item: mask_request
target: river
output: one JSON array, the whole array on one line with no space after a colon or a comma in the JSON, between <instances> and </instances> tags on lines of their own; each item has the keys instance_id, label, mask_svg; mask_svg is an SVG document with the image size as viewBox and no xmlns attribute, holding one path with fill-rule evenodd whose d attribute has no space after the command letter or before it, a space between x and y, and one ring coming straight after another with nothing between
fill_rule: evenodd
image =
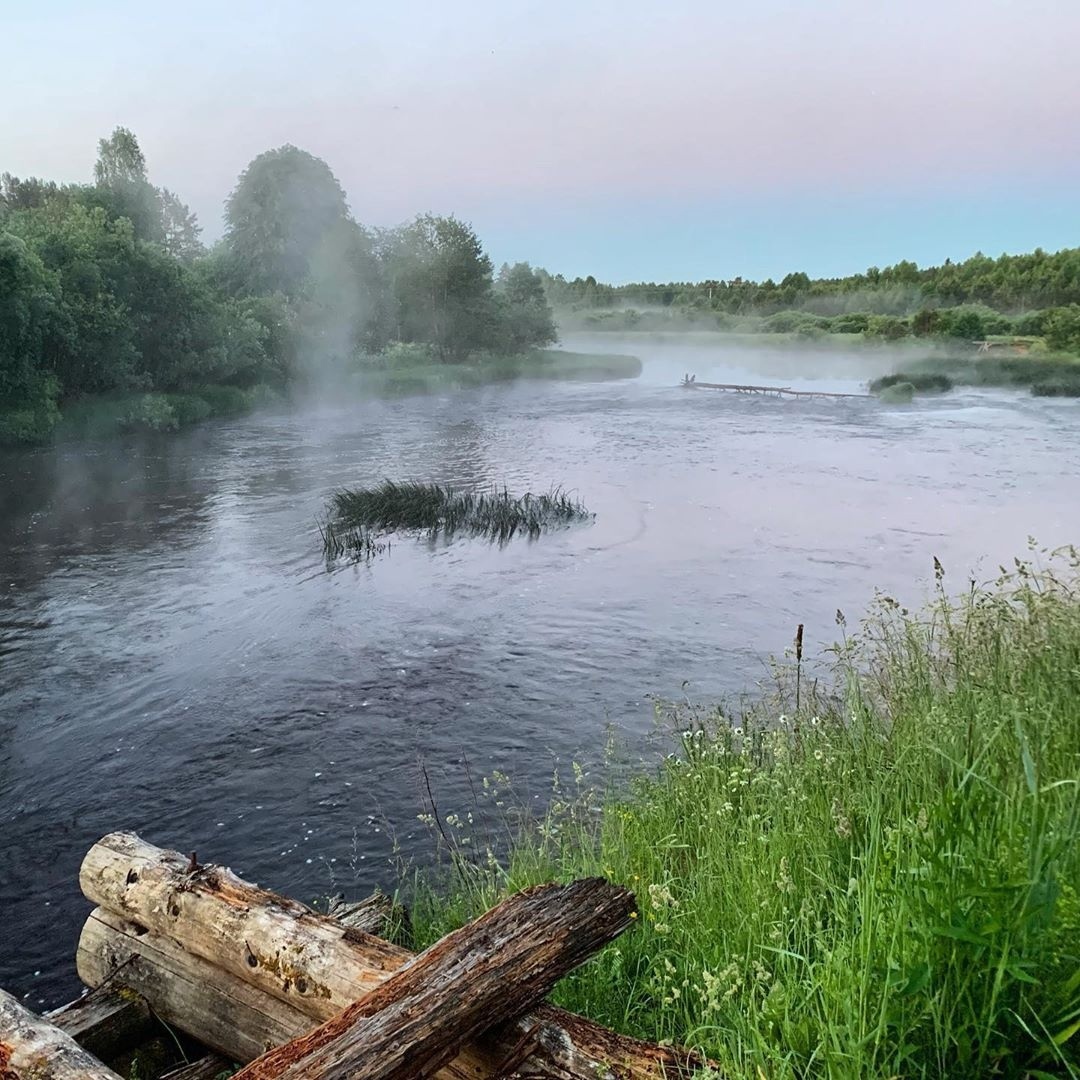
<instances>
[{"instance_id":1,"label":"river","mask_svg":"<svg viewBox=\"0 0 1080 1080\"><path fill-rule=\"evenodd\" d=\"M80 858L99 835L125 827L307 901L340 888L351 895L394 885L396 860L428 858L431 839L416 817L426 809L417 763L425 763L443 816L472 806L469 783L497 768L513 777L521 799L542 805L554 767L596 759L610 723L647 756L654 696L707 700L754 687L803 621L814 652L833 639L836 608L857 619L879 587L913 604L925 596L935 555L956 587L1025 551L1029 533L1048 546L1080 540L1080 403L1033 399L1020 392L963 390L900 407L868 401L773 400L675 388L685 370L711 381L777 381L799 387L859 391L867 360L653 341L614 342L645 362L640 379L605 383L523 383L399 400L324 403L209 424L171 436L3 453L0 468L0 984L40 1008L78 993L73 960L79 927L89 908L76 887ZM557 483L577 493L597 515L593 524L498 547L481 540L399 540L369 565L325 573L315 524L328 492L389 477L536 491Z\"/></svg>"}]
</instances>

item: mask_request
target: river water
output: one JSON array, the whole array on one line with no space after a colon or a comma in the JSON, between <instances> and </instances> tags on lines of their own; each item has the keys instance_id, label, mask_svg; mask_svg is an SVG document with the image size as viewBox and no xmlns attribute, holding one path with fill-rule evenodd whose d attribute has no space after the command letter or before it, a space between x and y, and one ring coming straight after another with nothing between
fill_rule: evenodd
<instances>
[{"instance_id":1,"label":"river water","mask_svg":"<svg viewBox=\"0 0 1080 1080\"><path fill-rule=\"evenodd\" d=\"M1029 533L1048 546L1080 540L1080 403L1033 399L1017 392L968 390L893 408L874 401L775 400L676 389L684 370L713 381L762 381L855 392L868 371L866 359L730 350L651 339L615 345L643 358L641 378L611 383L523 383L399 400L308 405L156 438L7 453L0 461L0 985L40 1006L77 993L73 952L88 906L77 891L80 858L102 833L128 827L161 845L191 851L300 899L394 885L394 858L423 860L431 850L418 764L424 762L442 815L470 808L469 782L498 769L514 777L519 798L542 803L555 765L594 760L612 723L645 755L655 696L706 700L752 688L803 621L813 650L832 640L837 607L857 618L878 587L918 604L937 555L956 585L1024 552ZM325 573L315 523L329 491L388 477L537 491L558 483L580 495L597 515L593 524L510 544L400 540L370 565Z\"/></svg>"}]
</instances>

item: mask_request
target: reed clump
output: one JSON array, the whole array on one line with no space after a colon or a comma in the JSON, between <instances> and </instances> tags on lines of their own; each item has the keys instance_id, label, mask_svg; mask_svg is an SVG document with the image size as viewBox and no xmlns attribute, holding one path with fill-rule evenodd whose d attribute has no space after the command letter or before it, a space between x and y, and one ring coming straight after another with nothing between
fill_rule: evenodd
<instances>
[{"instance_id":1,"label":"reed clump","mask_svg":"<svg viewBox=\"0 0 1080 1080\"><path fill-rule=\"evenodd\" d=\"M324 549L355 531L368 536L400 531L449 536L461 532L473 536L485 536L498 541L506 541L519 534L536 537L547 529L588 519L592 516L582 503L558 487L541 494L511 495L506 489L483 492L462 491L445 485L387 481L375 487L363 489L342 489L331 496L327 521L323 528Z\"/></svg>"},{"instance_id":2,"label":"reed clump","mask_svg":"<svg viewBox=\"0 0 1080 1080\"><path fill-rule=\"evenodd\" d=\"M536 882L600 874L635 889L641 909L640 925L559 986L557 1002L632 1034L700 1048L716 1060L727 1080L928 1077L1077 1077L1080 1069L1080 558L1070 549L1016 566L989 585L950 597L937 564L938 591L927 611L911 613L884 597L870 619L836 646L833 688L827 694L803 684L802 703L770 699L737 714L678 705L663 712L676 729L671 756L630 781L591 780L579 769L539 820L522 810L505 851L476 855L453 828L442 830L456 847L446 876L420 880L413 920L422 944L482 910L500 896ZM509 805L501 788L494 804Z\"/></svg>"},{"instance_id":3,"label":"reed clump","mask_svg":"<svg viewBox=\"0 0 1080 1080\"><path fill-rule=\"evenodd\" d=\"M942 373L920 372L901 372L880 377L872 381L869 385L870 392L878 394L891 387L906 383L911 386L912 392L927 393L944 393L953 389L954 384L952 379Z\"/></svg>"}]
</instances>

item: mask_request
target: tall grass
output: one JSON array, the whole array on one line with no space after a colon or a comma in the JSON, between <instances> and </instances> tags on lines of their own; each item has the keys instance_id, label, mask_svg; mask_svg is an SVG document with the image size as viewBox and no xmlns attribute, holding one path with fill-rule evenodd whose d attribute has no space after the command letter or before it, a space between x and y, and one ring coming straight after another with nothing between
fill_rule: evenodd
<instances>
[{"instance_id":1,"label":"tall grass","mask_svg":"<svg viewBox=\"0 0 1080 1080\"><path fill-rule=\"evenodd\" d=\"M365 529L380 532L403 530L449 535L460 531L504 541L521 532L534 537L549 527L586 519L590 516L583 505L558 488L539 495L528 493L520 497L511 496L507 491L468 492L437 484L399 483L388 480L373 489L343 489L331 496L328 520L331 531ZM327 533L324 528L324 548L327 544Z\"/></svg>"},{"instance_id":2,"label":"tall grass","mask_svg":"<svg viewBox=\"0 0 1080 1080\"><path fill-rule=\"evenodd\" d=\"M599 873L636 889L642 912L640 925L559 987L558 1002L635 1035L702 1048L729 1078L1080 1076L1080 563L1071 549L1052 558L1043 570L1022 562L994 583L951 601L942 587L929 609L916 616L885 598L861 630L837 646L834 692L802 694L802 709L785 714L766 702L739 715L677 707L668 714L679 730L674 753L650 774L594 791L578 770L574 794L560 796L543 819L521 822L504 856L476 860L448 826L454 856L445 875L418 880L414 923L422 940L433 939L505 893L535 882Z\"/></svg>"}]
</instances>

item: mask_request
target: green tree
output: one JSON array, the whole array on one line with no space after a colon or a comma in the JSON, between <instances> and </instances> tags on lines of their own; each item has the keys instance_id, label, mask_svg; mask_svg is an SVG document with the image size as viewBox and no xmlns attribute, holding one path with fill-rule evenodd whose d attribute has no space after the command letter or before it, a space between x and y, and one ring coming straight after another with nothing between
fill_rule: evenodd
<instances>
[{"instance_id":1,"label":"green tree","mask_svg":"<svg viewBox=\"0 0 1080 1080\"><path fill-rule=\"evenodd\" d=\"M135 237L164 245L165 239L161 193L148 181L145 158L135 136L129 129L118 127L109 138L99 140L98 155L94 170L95 186L82 192L81 199L88 204L101 206L113 217L131 220Z\"/></svg>"},{"instance_id":2,"label":"green tree","mask_svg":"<svg viewBox=\"0 0 1080 1080\"><path fill-rule=\"evenodd\" d=\"M289 144L259 155L245 168L226 204L226 245L232 261L231 271L237 291L254 295L268 295L279 292L291 298L303 294L308 284L312 265L341 232L352 224L343 190L329 167L320 159Z\"/></svg>"},{"instance_id":3,"label":"green tree","mask_svg":"<svg viewBox=\"0 0 1080 1080\"><path fill-rule=\"evenodd\" d=\"M506 348L515 352L531 347L547 345L557 340L557 331L551 306L548 301L542 278L524 261L511 266L505 265L501 268L497 282L497 292L501 302L501 333Z\"/></svg>"},{"instance_id":4,"label":"green tree","mask_svg":"<svg viewBox=\"0 0 1080 1080\"><path fill-rule=\"evenodd\" d=\"M22 238L0 231L0 441L33 441L46 437L56 422L58 385L51 372L52 362L73 330L63 307L60 285L56 275L50 272Z\"/></svg>"},{"instance_id":5,"label":"green tree","mask_svg":"<svg viewBox=\"0 0 1080 1080\"><path fill-rule=\"evenodd\" d=\"M472 227L455 218L424 215L383 237L382 254L395 308L395 321L399 340L428 343L443 361L461 360L473 351L498 345L498 323L497 306L493 290L492 265Z\"/></svg>"},{"instance_id":6,"label":"green tree","mask_svg":"<svg viewBox=\"0 0 1080 1080\"><path fill-rule=\"evenodd\" d=\"M163 234L163 245L166 252L178 260L190 264L206 252L200 239L201 229L196 216L173 192L163 188L159 193L162 216Z\"/></svg>"}]
</instances>

